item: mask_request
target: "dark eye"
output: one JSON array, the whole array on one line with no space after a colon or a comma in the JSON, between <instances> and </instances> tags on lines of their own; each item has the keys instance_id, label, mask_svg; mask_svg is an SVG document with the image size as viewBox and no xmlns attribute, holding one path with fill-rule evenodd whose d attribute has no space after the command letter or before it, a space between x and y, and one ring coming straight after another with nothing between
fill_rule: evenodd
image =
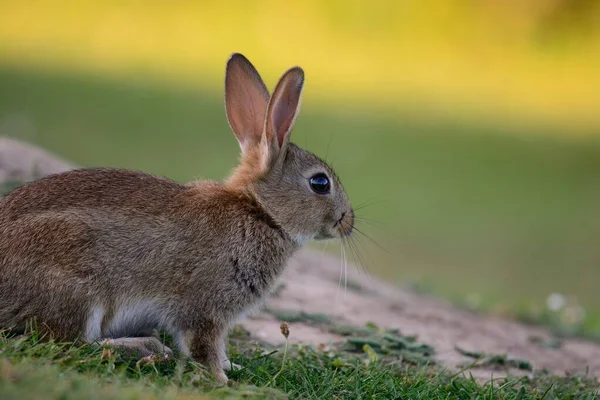
<instances>
[{"instance_id":1,"label":"dark eye","mask_svg":"<svg viewBox=\"0 0 600 400\"><path fill-rule=\"evenodd\" d=\"M311 177L309 181L311 188L315 193L324 195L329 193L331 186L329 178L323 173L318 173Z\"/></svg>"}]
</instances>

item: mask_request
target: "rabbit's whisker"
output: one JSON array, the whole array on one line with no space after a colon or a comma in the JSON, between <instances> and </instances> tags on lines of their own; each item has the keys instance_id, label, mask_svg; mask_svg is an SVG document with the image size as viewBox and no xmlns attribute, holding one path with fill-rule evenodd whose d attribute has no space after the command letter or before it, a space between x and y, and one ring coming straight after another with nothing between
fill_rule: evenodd
<instances>
[{"instance_id":1,"label":"rabbit's whisker","mask_svg":"<svg viewBox=\"0 0 600 400\"><path fill-rule=\"evenodd\" d=\"M346 299L347 291L347 277L348 273L347 264L347 257L346 253L345 246L343 246L344 251L343 252L344 273L344 300ZM346 241L345 239L344 242Z\"/></svg>"},{"instance_id":2,"label":"rabbit's whisker","mask_svg":"<svg viewBox=\"0 0 600 400\"><path fill-rule=\"evenodd\" d=\"M364 232L359 229L355 226L354 229L357 233L361 235L370 242L376 246L380 249L389 254L391 254L391 252L386 248L384 246L377 242L369 236Z\"/></svg>"},{"instance_id":3,"label":"rabbit's whisker","mask_svg":"<svg viewBox=\"0 0 600 400\"><path fill-rule=\"evenodd\" d=\"M383 200L373 199L369 199L360 204L355 207L354 206L354 211L357 211L367 207L377 204L385 202Z\"/></svg>"},{"instance_id":4,"label":"rabbit's whisker","mask_svg":"<svg viewBox=\"0 0 600 400\"><path fill-rule=\"evenodd\" d=\"M359 216L355 215L354 217L357 222L366 223L364 224L378 228L384 228L385 224L385 223L379 220L374 219L362 216Z\"/></svg>"},{"instance_id":5,"label":"rabbit's whisker","mask_svg":"<svg viewBox=\"0 0 600 400\"><path fill-rule=\"evenodd\" d=\"M336 296L336 302L339 297L339 295L341 287L343 275L343 259L342 255L343 251L343 239L340 243L340 271L338 285Z\"/></svg>"},{"instance_id":6,"label":"rabbit's whisker","mask_svg":"<svg viewBox=\"0 0 600 400\"><path fill-rule=\"evenodd\" d=\"M357 238L351 238L348 242L354 259L356 260L359 267L359 273L360 269L368 275L369 273L368 269L363 256L362 251L363 249L361 248Z\"/></svg>"}]
</instances>

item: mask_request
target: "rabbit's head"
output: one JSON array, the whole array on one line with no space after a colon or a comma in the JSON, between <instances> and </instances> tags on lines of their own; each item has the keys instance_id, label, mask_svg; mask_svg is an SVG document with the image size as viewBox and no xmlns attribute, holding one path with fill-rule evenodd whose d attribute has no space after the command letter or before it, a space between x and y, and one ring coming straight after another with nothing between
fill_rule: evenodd
<instances>
[{"instance_id":1,"label":"rabbit's head","mask_svg":"<svg viewBox=\"0 0 600 400\"><path fill-rule=\"evenodd\" d=\"M250 191L265 209L287 233L299 243L315 240L349 236L354 228L354 212L344 189L331 167L315 155L291 143L289 139L300 105L305 73L298 67L291 68L282 76L271 96L257 71L242 54L233 54L227 63L225 86L225 101L228 121L241 147L241 162L228 180L228 185Z\"/></svg>"}]
</instances>

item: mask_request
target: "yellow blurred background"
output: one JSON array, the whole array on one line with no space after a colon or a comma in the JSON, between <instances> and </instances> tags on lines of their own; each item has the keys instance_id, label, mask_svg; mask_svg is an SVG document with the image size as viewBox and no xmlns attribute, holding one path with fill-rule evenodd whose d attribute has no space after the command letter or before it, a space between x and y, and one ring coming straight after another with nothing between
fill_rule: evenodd
<instances>
[{"instance_id":1,"label":"yellow blurred background","mask_svg":"<svg viewBox=\"0 0 600 400\"><path fill-rule=\"evenodd\" d=\"M600 3L593 0L410 0L362 1L316 0L283 2L274 0L212 2L202 1L73 1L19 0L0 2L0 54L3 61L31 67L49 66L107 74L161 77L185 85L209 85L220 91L225 57L233 51L243 52L256 62L271 83L289 65L299 64L306 69L310 85L306 97L333 101L342 100L392 110L416 104L438 112L472 118L483 116L501 119L532 119L538 122L587 128L586 133L600 125Z\"/></svg>"},{"instance_id":2,"label":"yellow blurred background","mask_svg":"<svg viewBox=\"0 0 600 400\"><path fill-rule=\"evenodd\" d=\"M600 250L600 27L600 2L595 0L503 0L255 1L100 1L0 0L0 133L37 143L79 164L136 168L182 180L204 177L221 178L233 167L238 148L226 122L222 96L225 62L232 52L243 52L255 65L271 89L284 70L296 64L304 68L307 78L302 112L291 139L322 156L328 154L355 204L370 203L361 213L376 222L377 227L364 227L376 242L392 251L385 254L367 239L360 245L372 271L402 284L413 282L421 290L431 290L469 306L567 325L575 332L600 333ZM546 299L555 293L581 308L574 319L547 308Z\"/></svg>"}]
</instances>

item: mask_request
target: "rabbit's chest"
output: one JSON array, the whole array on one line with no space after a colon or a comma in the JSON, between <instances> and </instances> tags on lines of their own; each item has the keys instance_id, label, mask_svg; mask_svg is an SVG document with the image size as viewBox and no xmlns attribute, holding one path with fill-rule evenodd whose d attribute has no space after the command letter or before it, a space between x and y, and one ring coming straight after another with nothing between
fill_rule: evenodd
<instances>
[{"instance_id":1,"label":"rabbit's chest","mask_svg":"<svg viewBox=\"0 0 600 400\"><path fill-rule=\"evenodd\" d=\"M254 297L259 298L263 296L270 288L273 285L279 274L278 271L283 269L283 265L279 265L274 263L262 265L262 267L253 263L245 264L242 258L233 257L230 259L231 275L231 281L239 290Z\"/></svg>"},{"instance_id":2,"label":"rabbit's chest","mask_svg":"<svg viewBox=\"0 0 600 400\"><path fill-rule=\"evenodd\" d=\"M290 246L274 245L271 249L266 249L258 247L240 251L230 256L227 261L229 274L229 281L232 286L243 295L244 301L250 305L261 301L265 296L269 294L278 278L280 277L295 249Z\"/></svg>"}]
</instances>

